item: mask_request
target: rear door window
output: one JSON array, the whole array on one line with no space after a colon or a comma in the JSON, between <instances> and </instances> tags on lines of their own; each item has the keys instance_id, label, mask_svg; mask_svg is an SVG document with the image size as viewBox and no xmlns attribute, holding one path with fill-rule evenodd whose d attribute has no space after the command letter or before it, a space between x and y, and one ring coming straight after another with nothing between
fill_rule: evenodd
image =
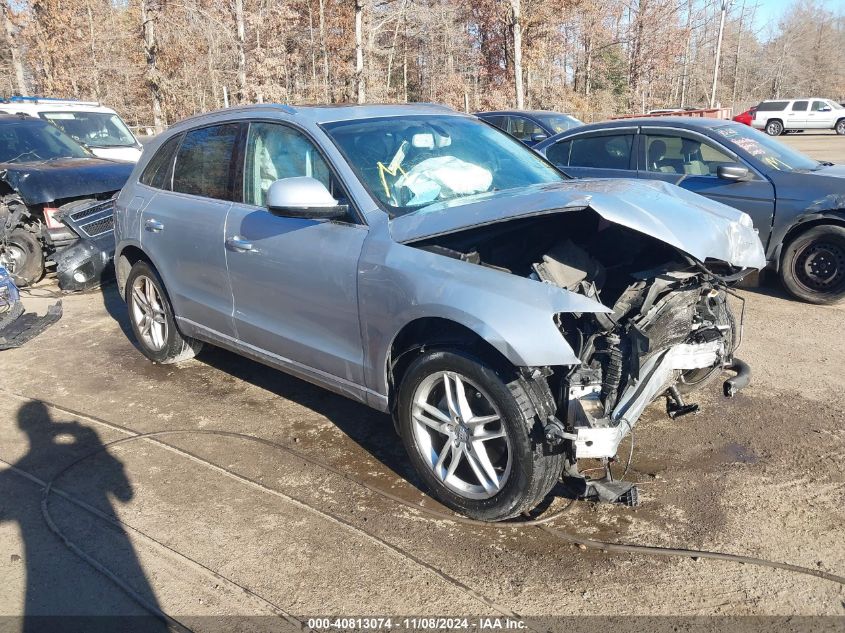
<instances>
[{"instance_id":1,"label":"rear door window","mask_svg":"<svg viewBox=\"0 0 845 633\"><path fill-rule=\"evenodd\" d=\"M489 123L502 130L507 131L507 127L508 121L506 116L500 115L494 116L485 116L480 118Z\"/></svg>"},{"instance_id":2,"label":"rear door window","mask_svg":"<svg viewBox=\"0 0 845 633\"><path fill-rule=\"evenodd\" d=\"M171 187L171 181L173 161L174 156L179 145L182 135L177 135L167 141L161 146L145 168L140 178L140 182L146 185L159 189L169 190Z\"/></svg>"},{"instance_id":3,"label":"rear door window","mask_svg":"<svg viewBox=\"0 0 845 633\"><path fill-rule=\"evenodd\" d=\"M771 101L767 102L763 102L759 104L757 110L762 112L765 111L781 111L785 110L789 102L787 101Z\"/></svg>"},{"instance_id":4,"label":"rear door window","mask_svg":"<svg viewBox=\"0 0 845 633\"><path fill-rule=\"evenodd\" d=\"M513 116L509 116L509 133L513 136L521 141L527 142L531 142L535 134L547 136L545 130L536 123L523 117Z\"/></svg>"},{"instance_id":5,"label":"rear door window","mask_svg":"<svg viewBox=\"0 0 845 633\"><path fill-rule=\"evenodd\" d=\"M569 166L570 155L572 144L572 142L567 140L558 142L549 147L546 151L546 156L549 161L556 166L564 168Z\"/></svg>"},{"instance_id":6,"label":"rear door window","mask_svg":"<svg viewBox=\"0 0 845 633\"><path fill-rule=\"evenodd\" d=\"M808 102L806 101L797 101L793 103L792 107L792 111L805 111L807 110Z\"/></svg>"},{"instance_id":7,"label":"rear door window","mask_svg":"<svg viewBox=\"0 0 845 633\"><path fill-rule=\"evenodd\" d=\"M572 139L567 166L593 168L626 170L630 168L631 154L634 136L633 134L615 134L611 135L585 136Z\"/></svg>"},{"instance_id":8,"label":"rear door window","mask_svg":"<svg viewBox=\"0 0 845 633\"><path fill-rule=\"evenodd\" d=\"M231 123L221 125L206 127L187 132L176 156L173 178L173 191L222 200L233 200L233 155L240 130L240 123Z\"/></svg>"}]
</instances>

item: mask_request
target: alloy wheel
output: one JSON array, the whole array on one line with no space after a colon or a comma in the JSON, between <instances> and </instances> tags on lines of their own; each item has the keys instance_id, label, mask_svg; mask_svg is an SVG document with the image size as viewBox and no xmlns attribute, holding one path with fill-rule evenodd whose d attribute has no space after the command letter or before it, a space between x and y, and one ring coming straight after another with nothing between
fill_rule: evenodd
<instances>
[{"instance_id":1,"label":"alloy wheel","mask_svg":"<svg viewBox=\"0 0 845 633\"><path fill-rule=\"evenodd\" d=\"M18 244L11 243L7 244L5 252L0 263L7 269L9 273L14 275L14 274L23 267L21 265L26 256L25 252Z\"/></svg>"},{"instance_id":2,"label":"alloy wheel","mask_svg":"<svg viewBox=\"0 0 845 633\"><path fill-rule=\"evenodd\" d=\"M161 350L166 344L168 333L168 327L162 298L153 281L148 277L141 275L134 280L132 287L132 316L143 343L150 349L154 351Z\"/></svg>"},{"instance_id":3,"label":"alloy wheel","mask_svg":"<svg viewBox=\"0 0 845 633\"><path fill-rule=\"evenodd\" d=\"M425 463L444 486L463 497L474 499L485 499L495 496L504 486L511 472L512 452L506 428L500 412L487 394L467 378L455 372L444 371L431 374L422 381L414 393L411 413L414 443Z\"/></svg>"}]
</instances>

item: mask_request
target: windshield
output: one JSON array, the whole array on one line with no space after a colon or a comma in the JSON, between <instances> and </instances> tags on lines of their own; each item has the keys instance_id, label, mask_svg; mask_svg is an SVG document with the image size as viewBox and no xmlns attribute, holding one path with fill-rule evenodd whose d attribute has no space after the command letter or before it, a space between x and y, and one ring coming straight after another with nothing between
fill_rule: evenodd
<instances>
[{"instance_id":1,"label":"windshield","mask_svg":"<svg viewBox=\"0 0 845 633\"><path fill-rule=\"evenodd\" d=\"M91 155L82 147L58 129L45 123L33 120L22 122L18 124L8 124L0 125L0 163L16 163L40 161L62 158L87 158Z\"/></svg>"},{"instance_id":2,"label":"windshield","mask_svg":"<svg viewBox=\"0 0 845 633\"><path fill-rule=\"evenodd\" d=\"M82 112L78 111L66 112L45 112L39 113L42 117L59 128L78 142L88 146L102 148L136 146L136 140L127 127L117 114L104 112Z\"/></svg>"},{"instance_id":3,"label":"windshield","mask_svg":"<svg viewBox=\"0 0 845 633\"><path fill-rule=\"evenodd\" d=\"M583 125L583 122L572 116L559 114L547 114L537 113L533 116L539 120L547 127L551 129L555 134L560 133L579 126Z\"/></svg>"},{"instance_id":4,"label":"windshield","mask_svg":"<svg viewBox=\"0 0 845 633\"><path fill-rule=\"evenodd\" d=\"M487 192L519 188L538 184L559 182L567 178L523 144L495 128L473 118L454 116L402 116L337 122L323 125L324 129L345 155L351 167L373 196L394 216L409 213L435 203L456 200Z\"/></svg>"},{"instance_id":5,"label":"windshield","mask_svg":"<svg viewBox=\"0 0 845 633\"><path fill-rule=\"evenodd\" d=\"M717 128L713 130L728 142L737 146L768 167L780 171L814 170L820 167L821 163L787 146L783 143L755 129L742 125L731 125Z\"/></svg>"}]
</instances>

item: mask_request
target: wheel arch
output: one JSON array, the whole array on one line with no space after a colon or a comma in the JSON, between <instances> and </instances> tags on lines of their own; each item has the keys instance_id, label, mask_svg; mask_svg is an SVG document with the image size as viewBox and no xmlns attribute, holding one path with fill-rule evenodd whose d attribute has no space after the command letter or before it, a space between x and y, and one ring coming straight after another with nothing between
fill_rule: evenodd
<instances>
[{"instance_id":1,"label":"wheel arch","mask_svg":"<svg viewBox=\"0 0 845 633\"><path fill-rule=\"evenodd\" d=\"M130 243L124 246L115 254L114 261L116 279L121 297L125 292L125 286L131 270L135 263L139 261L144 261L151 266L156 273L161 278L159 269L146 252L138 245Z\"/></svg>"},{"instance_id":2,"label":"wheel arch","mask_svg":"<svg viewBox=\"0 0 845 633\"><path fill-rule=\"evenodd\" d=\"M781 272L785 248L789 244L803 233L815 227L823 225L833 225L845 227L845 209L837 211L821 214L815 213L802 216L790 225L779 242L776 250L772 259L776 272Z\"/></svg>"},{"instance_id":3,"label":"wheel arch","mask_svg":"<svg viewBox=\"0 0 845 633\"><path fill-rule=\"evenodd\" d=\"M505 374L516 371L516 363L484 338L476 331L466 325L454 320L442 317L430 316L414 319L403 326L394 337L389 348L385 367L388 389L388 403L391 411L395 405L397 388L416 354L426 350L448 348L461 350L471 354L497 371Z\"/></svg>"}]
</instances>

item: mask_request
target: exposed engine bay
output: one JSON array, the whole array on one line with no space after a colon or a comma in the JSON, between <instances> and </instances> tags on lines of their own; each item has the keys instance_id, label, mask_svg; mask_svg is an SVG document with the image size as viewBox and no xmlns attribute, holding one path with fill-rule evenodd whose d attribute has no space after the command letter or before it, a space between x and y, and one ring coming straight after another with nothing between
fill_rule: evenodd
<instances>
[{"instance_id":1,"label":"exposed engine bay","mask_svg":"<svg viewBox=\"0 0 845 633\"><path fill-rule=\"evenodd\" d=\"M582 363L576 366L548 368L546 379L554 406L545 430L547 444L570 450L573 461L584 458L612 459L648 404L662 396L667 396L667 413L673 418L697 411L697 405L686 404L684 397L720 375L725 368L737 371L738 376L725 383L725 395L731 396L751 378L747 366L732 357L741 337L741 324L736 321L728 303L729 283L741 278L744 272L716 262L704 264L655 238L604 220L588 209L533 217L481 227L416 243L420 248L556 286L589 297L612 309L609 313L562 313L555 316L558 327Z\"/></svg>"}]
</instances>

